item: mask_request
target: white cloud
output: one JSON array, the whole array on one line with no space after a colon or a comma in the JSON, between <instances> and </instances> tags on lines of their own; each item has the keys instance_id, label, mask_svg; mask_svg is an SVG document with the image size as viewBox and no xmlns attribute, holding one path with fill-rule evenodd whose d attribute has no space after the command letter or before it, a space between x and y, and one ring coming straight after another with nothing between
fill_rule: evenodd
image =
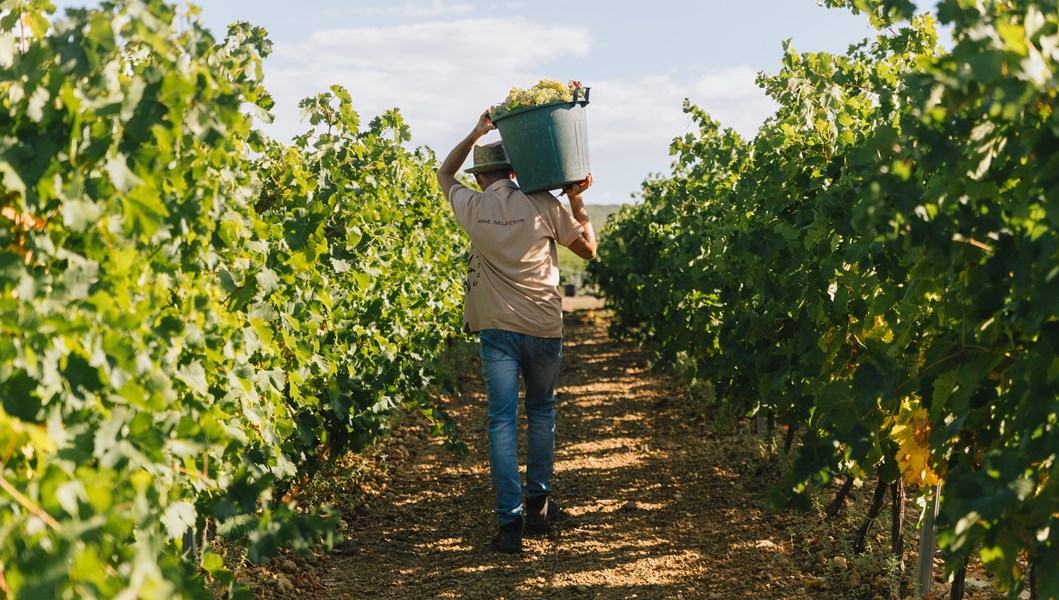
<instances>
[{"instance_id":1,"label":"white cloud","mask_svg":"<svg viewBox=\"0 0 1059 600\"><path fill-rule=\"evenodd\" d=\"M583 27L552 25L521 18L503 20L484 18L378 27L350 28L316 32L298 44L278 44L266 70L266 85L275 97L277 122L268 132L285 140L307 128L298 121L297 103L301 98L327 90L334 83L349 89L356 109L365 120L398 106L412 129L414 145L428 145L442 156L470 130L481 111L504 97L511 86L528 87L543 77L556 77L550 70L562 57L588 55L593 39ZM593 169L597 182L589 201L605 203L626 202L648 175L667 170L670 160L667 150L672 139L689 131L691 119L681 111L684 98L688 98L726 126L750 138L775 106L754 83L756 72L745 66L686 74L658 74L584 82L592 88L588 115Z\"/></svg>"},{"instance_id":2,"label":"white cloud","mask_svg":"<svg viewBox=\"0 0 1059 600\"><path fill-rule=\"evenodd\" d=\"M653 75L636 79L620 80L609 80L593 82L590 100L592 100L591 125L593 129L593 143L605 146L628 146L661 142L667 146L668 139L682 131L686 120L681 111L682 92L670 77L662 75ZM672 132L671 136L662 132Z\"/></svg>"},{"instance_id":3,"label":"white cloud","mask_svg":"<svg viewBox=\"0 0 1059 600\"><path fill-rule=\"evenodd\" d=\"M350 89L357 111L370 116L398 105L412 126L417 142L434 146L438 140L451 140L454 134L467 132L480 112L503 98L512 85L530 86L543 76L535 70L544 62L566 55L583 55L589 51L590 38L586 30L577 27L548 25L519 18L511 19L478 19L401 25L390 27L354 28L317 32L299 44L278 44L267 71L266 84L277 100L277 137L289 136L302 128L296 125L296 103L303 97L325 90L334 82Z\"/></svg>"},{"instance_id":4,"label":"white cloud","mask_svg":"<svg viewBox=\"0 0 1059 600\"><path fill-rule=\"evenodd\" d=\"M731 127L746 137L753 137L761 124L775 109L775 105L755 83L756 72L748 67L742 66L704 72L690 86L671 75L651 75L635 79L601 81L594 84L591 98L596 101L592 112L593 142L602 145L626 146L659 145L667 148L671 139L687 132L692 123L691 118L682 112L683 103L686 98L707 112L724 127Z\"/></svg>"},{"instance_id":5,"label":"white cloud","mask_svg":"<svg viewBox=\"0 0 1059 600\"><path fill-rule=\"evenodd\" d=\"M304 63L305 67L316 69L324 67L359 68L373 68L408 75L431 76L463 75L490 69L515 70L560 56L585 54L588 50L588 33L576 27L554 27L531 22L523 18L509 19L475 19L445 22L422 23L385 27L336 29L314 33L304 43L276 45L275 56Z\"/></svg>"},{"instance_id":6,"label":"white cloud","mask_svg":"<svg viewBox=\"0 0 1059 600\"><path fill-rule=\"evenodd\" d=\"M334 17L353 16L391 16L403 18L422 18L449 17L472 12L473 6L465 3L453 4L448 4L442 0L432 0L428 2L407 2L397 6L375 7L355 7L331 11L327 14Z\"/></svg>"},{"instance_id":7,"label":"white cloud","mask_svg":"<svg viewBox=\"0 0 1059 600\"><path fill-rule=\"evenodd\" d=\"M752 137L764 119L775 111L775 105L755 83L756 71L744 65L725 69L704 71L689 86L684 79L671 75L653 75L632 79L613 80L597 82L593 85L592 98L597 100L592 116L594 125L599 125L600 137L592 141L605 144L644 144L657 143L662 136L666 146L672 138L687 132L692 120L681 111L685 97L707 112L724 127L731 127L746 137Z\"/></svg>"},{"instance_id":8,"label":"white cloud","mask_svg":"<svg viewBox=\"0 0 1059 600\"><path fill-rule=\"evenodd\" d=\"M593 82L588 116L593 169L602 188L608 181L613 187L605 187L600 202L611 203L627 201L630 193L638 192L640 183L653 173L665 172L670 164L669 147L673 139L688 132L693 126L690 116L683 113L682 107L685 97L706 111L724 127L731 127L747 138L753 137L761 124L775 109L775 104L755 85L756 72L748 67L743 66L703 72L688 85L685 78L667 74L625 79Z\"/></svg>"},{"instance_id":9,"label":"white cloud","mask_svg":"<svg viewBox=\"0 0 1059 600\"><path fill-rule=\"evenodd\" d=\"M764 91L755 84L757 72L746 66L739 66L704 73L694 85L691 101L703 108L724 126L733 128L745 137L753 137L761 123L776 110L777 104L765 95Z\"/></svg>"}]
</instances>

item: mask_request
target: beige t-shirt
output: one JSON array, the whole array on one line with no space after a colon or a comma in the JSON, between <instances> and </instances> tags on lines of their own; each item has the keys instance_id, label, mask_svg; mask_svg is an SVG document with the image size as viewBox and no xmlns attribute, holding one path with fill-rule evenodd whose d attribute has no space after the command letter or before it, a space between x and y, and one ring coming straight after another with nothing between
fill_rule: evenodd
<instances>
[{"instance_id":1,"label":"beige t-shirt","mask_svg":"<svg viewBox=\"0 0 1059 600\"><path fill-rule=\"evenodd\" d=\"M580 236L584 229L558 199L547 192L523 194L512 180L500 180L481 192L475 192L460 184L451 187L448 196L457 220L473 242L468 268L464 314L464 331L475 332L485 329L499 329L546 338L563 337L562 300L558 289L559 275L556 243L568 246Z\"/></svg>"}]
</instances>

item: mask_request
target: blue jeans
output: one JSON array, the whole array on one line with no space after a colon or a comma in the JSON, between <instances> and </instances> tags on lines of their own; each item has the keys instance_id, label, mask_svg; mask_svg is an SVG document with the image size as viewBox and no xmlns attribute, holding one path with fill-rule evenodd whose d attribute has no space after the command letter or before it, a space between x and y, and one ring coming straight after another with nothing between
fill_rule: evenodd
<instances>
[{"instance_id":1,"label":"blue jeans","mask_svg":"<svg viewBox=\"0 0 1059 600\"><path fill-rule=\"evenodd\" d=\"M522 490L517 452L517 429L520 371L525 383L525 407L528 423L525 494L527 498L550 494L554 460L554 415L555 391L562 351L562 338L544 338L496 329L479 331L482 365L488 400L488 429L490 464L495 495L497 520L501 525L518 519L522 513Z\"/></svg>"}]
</instances>

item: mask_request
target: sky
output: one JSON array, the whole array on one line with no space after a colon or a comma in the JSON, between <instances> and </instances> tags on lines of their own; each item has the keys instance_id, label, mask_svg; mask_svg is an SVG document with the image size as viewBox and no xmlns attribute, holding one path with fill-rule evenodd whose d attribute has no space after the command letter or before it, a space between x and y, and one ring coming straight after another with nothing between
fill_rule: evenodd
<instances>
[{"instance_id":1,"label":"sky","mask_svg":"<svg viewBox=\"0 0 1059 600\"><path fill-rule=\"evenodd\" d=\"M442 159L473 127L480 113L501 101L512 87L530 87L541 79L578 80L591 89L587 113L590 159L595 185L583 195L587 203L616 204L635 201L643 180L670 170L669 142L690 130L691 122L681 109L686 97L723 124L750 138L775 107L754 82L757 72L775 73L780 68L783 41L789 38L797 51L844 52L850 44L875 35L865 16L818 6L815 0L526 0L522 1L448 0L198 0L201 21L221 40L231 22L243 20L266 29L275 49L265 63L265 84L276 101L274 124L261 127L274 138L286 141L308 128L299 119L298 101L339 84L349 90L363 122L390 108L399 108L412 131L412 146L428 146ZM57 0L57 7L97 5L89 0ZM480 144L500 139L493 131Z\"/></svg>"}]
</instances>

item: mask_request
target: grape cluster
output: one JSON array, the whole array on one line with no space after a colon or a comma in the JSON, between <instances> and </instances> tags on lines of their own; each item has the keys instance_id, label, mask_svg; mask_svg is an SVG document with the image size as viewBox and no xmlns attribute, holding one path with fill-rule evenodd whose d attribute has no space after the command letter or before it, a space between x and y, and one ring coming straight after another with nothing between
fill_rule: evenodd
<instances>
[{"instance_id":1,"label":"grape cluster","mask_svg":"<svg viewBox=\"0 0 1059 600\"><path fill-rule=\"evenodd\" d=\"M490 108L490 118L495 118L503 114L522 108L542 105L554 102L571 102L574 97L574 91L579 87L574 81L565 84L553 79L543 79L531 88L525 89L513 87L504 101Z\"/></svg>"}]
</instances>

